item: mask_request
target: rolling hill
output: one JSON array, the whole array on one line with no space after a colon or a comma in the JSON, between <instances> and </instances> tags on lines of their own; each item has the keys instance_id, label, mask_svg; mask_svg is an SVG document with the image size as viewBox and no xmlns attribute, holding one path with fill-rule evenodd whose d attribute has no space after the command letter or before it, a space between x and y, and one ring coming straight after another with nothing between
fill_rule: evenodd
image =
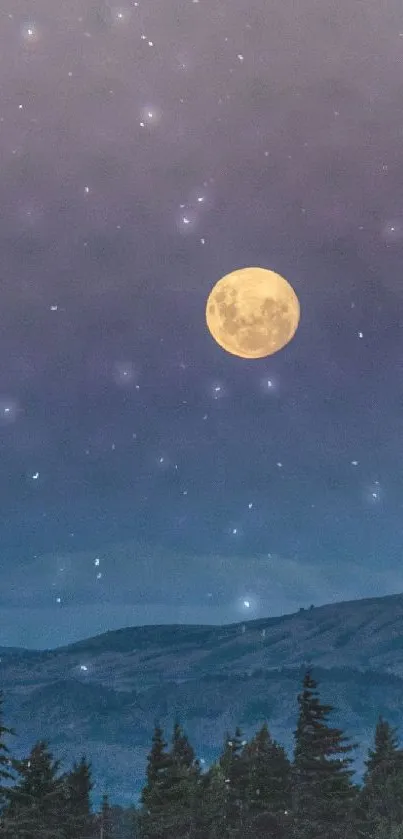
<instances>
[{"instance_id":1,"label":"rolling hill","mask_svg":"<svg viewBox=\"0 0 403 839\"><path fill-rule=\"evenodd\" d=\"M355 753L356 778L360 779L368 746L372 741L377 718L380 712L395 726L403 725L403 595L337 603L300 611L295 614L223 626L150 626L127 628L47 651L0 649L0 685L4 691L5 723L15 727L18 736L12 741L13 752L20 756L26 754L37 738L48 739L55 756L62 759L64 769L84 753L92 759L95 786L93 798L96 804L105 789L113 802L125 805L136 800L144 778L145 764L155 719L159 719L169 739L175 716L182 723L198 755L206 765L218 755L226 729L232 730L239 723L247 737L266 719L272 734L291 754L297 711L297 696L306 665L311 662L322 700L335 705L332 722L340 726L360 746Z\"/></svg>"}]
</instances>

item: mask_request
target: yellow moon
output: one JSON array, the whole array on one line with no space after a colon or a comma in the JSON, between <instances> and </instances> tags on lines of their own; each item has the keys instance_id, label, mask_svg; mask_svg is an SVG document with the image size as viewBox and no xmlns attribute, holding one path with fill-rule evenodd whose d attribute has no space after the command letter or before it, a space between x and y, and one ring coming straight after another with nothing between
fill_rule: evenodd
<instances>
[{"instance_id":1,"label":"yellow moon","mask_svg":"<svg viewBox=\"0 0 403 839\"><path fill-rule=\"evenodd\" d=\"M248 267L229 273L216 283L208 297L206 307L206 320L208 329L218 345L233 355L250 359L261 358L274 354L288 344L296 332L300 317L300 307L298 299L293 289L285 279L273 271L257 267Z\"/></svg>"}]
</instances>

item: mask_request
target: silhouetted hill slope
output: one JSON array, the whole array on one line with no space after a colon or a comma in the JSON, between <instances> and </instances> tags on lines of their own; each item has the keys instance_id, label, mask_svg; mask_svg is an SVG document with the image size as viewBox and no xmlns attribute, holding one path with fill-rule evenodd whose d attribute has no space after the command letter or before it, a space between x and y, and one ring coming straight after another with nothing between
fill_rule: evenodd
<instances>
[{"instance_id":1,"label":"silhouetted hill slope","mask_svg":"<svg viewBox=\"0 0 403 839\"><path fill-rule=\"evenodd\" d=\"M169 737L174 717L180 718L200 758L207 763L218 754L225 731L239 723L248 737L266 718L272 733L291 753L297 712L297 695L306 663L312 663L314 676L318 679L322 700L335 705L334 724L340 725L351 738L363 747L356 752L355 766L359 778L379 712L398 728L403 722L403 595L331 604L290 615L223 626L150 626L121 629L49 651L0 650L1 684L5 691L6 723L14 726L19 736L13 743L17 754L24 754L38 737L49 739L56 756L64 758L68 764L85 752L92 760L97 786L93 794L96 802L107 786L113 801L127 803L136 797L143 783L146 758L155 719L159 719Z\"/></svg>"}]
</instances>

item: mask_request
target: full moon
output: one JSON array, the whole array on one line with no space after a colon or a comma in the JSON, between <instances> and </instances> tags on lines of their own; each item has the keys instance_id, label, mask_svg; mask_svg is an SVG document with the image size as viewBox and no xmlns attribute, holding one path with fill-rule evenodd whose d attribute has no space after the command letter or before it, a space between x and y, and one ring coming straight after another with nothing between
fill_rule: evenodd
<instances>
[{"instance_id":1,"label":"full moon","mask_svg":"<svg viewBox=\"0 0 403 839\"><path fill-rule=\"evenodd\" d=\"M274 354L288 344L296 332L300 317L300 307L298 299L293 289L285 279L273 271L257 267L248 267L229 273L216 283L209 295L206 306L206 320L208 329L218 345L230 353L239 357L250 359L261 358Z\"/></svg>"}]
</instances>

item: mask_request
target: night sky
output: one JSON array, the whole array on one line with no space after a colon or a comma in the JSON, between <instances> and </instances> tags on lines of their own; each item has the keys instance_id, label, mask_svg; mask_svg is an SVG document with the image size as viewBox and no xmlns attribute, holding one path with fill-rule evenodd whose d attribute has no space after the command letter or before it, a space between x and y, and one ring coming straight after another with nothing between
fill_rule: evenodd
<instances>
[{"instance_id":1,"label":"night sky","mask_svg":"<svg viewBox=\"0 0 403 839\"><path fill-rule=\"evenodd\" d=\"M303 606L403 591L403 113L402 98L403 14L399 0L272 0L139 0L116 8L105 0L12 0L0 10L0 564L0 644L42 648L60 645L114 628L152 623L226 623L291 612ZM294 340L274 356L250 362L228 354L214 342L205 325L205 302L214 284L226 273L251 265L272 269L286 278L299 297L302 318Z\"/></svg>"}]
</instances>

